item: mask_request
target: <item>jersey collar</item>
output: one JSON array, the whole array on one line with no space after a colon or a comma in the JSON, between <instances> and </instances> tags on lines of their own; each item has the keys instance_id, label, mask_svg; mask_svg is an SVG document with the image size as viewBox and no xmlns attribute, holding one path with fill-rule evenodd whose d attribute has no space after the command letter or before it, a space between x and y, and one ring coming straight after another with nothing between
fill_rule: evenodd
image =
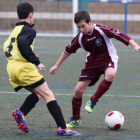
<instances>
[{"instance_id":1,"label":"jersey collar","mask_svg":"<svg viewBox=\"0 0 140 140\"><path fill-rule=\"evenodd\" d=\"M25 22L20 22L16 23L17 27L19 25L26 25L32 27L36 24L34 24L30 25L29 23L24 21Z\"/></svg>"}]
</instances>

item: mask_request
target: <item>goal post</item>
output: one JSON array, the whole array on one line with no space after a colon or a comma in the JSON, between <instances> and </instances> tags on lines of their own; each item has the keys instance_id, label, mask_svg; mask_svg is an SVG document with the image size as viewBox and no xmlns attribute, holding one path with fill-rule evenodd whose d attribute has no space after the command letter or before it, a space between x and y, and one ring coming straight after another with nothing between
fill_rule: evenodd
<instances>
[{"instance_id":1,"label":"goal post","mask_svg":"<svg viewBox=\"0 0 140 140\"><path fill-rule=\"evenodd\" d=\"M78 4L79 6L78 1L79 0L73 0L72 6L73 8L73 17L74 15L78 10ZM72 24L73 32L73 37L77 35L76 34L78 33L78 30L74 22L74 20L72 20Z\"/></svg>"}]
</instances>

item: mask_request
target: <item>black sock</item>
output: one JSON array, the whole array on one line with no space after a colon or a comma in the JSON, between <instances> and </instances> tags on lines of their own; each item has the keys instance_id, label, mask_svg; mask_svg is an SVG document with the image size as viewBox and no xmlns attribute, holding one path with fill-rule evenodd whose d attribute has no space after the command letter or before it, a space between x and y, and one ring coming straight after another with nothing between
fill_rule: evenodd
<instances>
[{"instance_id":1,"label":"black sock","mask_svg":"<svg viewBox=\"0 0 140 140\"><path fill-rule=\"evenodd\" d=\"M52 100L54 101L51 101L48 103L47 104L48 109L53 117L58 127L61 127L63 129L67 128L66 127L65 121L62 114L61 110L56 101L57 100Z\"/></svg>"},{"instance_id":2,"label":"black sock","mask_svg":"<svg viewBox=\"0 0 140 140\"><path fill-rule=\"evenodd\" d=\"M39 100L38 96L35 94L30 94L25 100L21 107L19 108L21 112L23 112L25 116L31 111L31 109L35 107L35 105Z\"/></svg>"}]
</instances>

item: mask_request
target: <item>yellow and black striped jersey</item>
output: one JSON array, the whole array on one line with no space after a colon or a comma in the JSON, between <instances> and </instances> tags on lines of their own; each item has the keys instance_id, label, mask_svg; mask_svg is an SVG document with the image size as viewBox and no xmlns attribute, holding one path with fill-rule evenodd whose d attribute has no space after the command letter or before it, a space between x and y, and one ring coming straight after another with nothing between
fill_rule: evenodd
<instances>
[{"instance_id":1,"label":"yellow and black striped jersey","mask_svg":"<svg viewBox=\"0 0 140 140\"><path fill-rule=\"evenodd\" d=\"M37 57L36 56L33 51L34 47L34 43L36 35L36 31L32 28L33 26L26 22L18 22L8 38L4 44L4 51L8 61L12 60L27 61L33 63L37 65L40 64L39 58Z\"/></svg>"}]
</instances>

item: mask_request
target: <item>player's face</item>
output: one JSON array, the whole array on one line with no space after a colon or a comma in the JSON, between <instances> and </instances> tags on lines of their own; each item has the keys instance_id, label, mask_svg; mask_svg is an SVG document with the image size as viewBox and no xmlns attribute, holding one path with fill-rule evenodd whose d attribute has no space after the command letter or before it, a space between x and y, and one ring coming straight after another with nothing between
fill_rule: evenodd
<instances>
[{"instance_id":1,"label":"player's face","mask_svg":"<svg viewBox=\"0 0 140 140\"><path fill-rule=\"evenodd\" d=\"M92 21L91 21L88 23L85 22L85 20L84 20L80 21L80 22L76 24L80 32L82 32L84 34L91 34L91 33L93 29Z\"/></svg>"}]
</instances>

